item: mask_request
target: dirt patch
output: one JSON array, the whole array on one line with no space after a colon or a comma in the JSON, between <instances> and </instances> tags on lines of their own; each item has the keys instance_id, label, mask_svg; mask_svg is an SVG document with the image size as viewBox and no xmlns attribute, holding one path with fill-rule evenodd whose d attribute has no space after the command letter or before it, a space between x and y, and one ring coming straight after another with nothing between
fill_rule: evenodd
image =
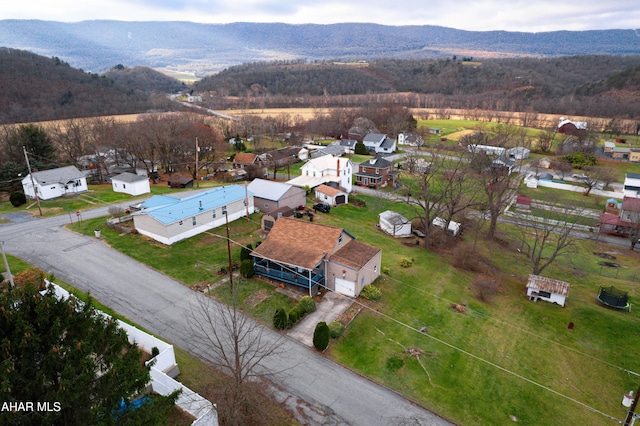
<instances>
[{"instance_id":1,"label":"dirt patch","mask_svg":"<svg viewBox=\"0 0 640 426\"><path fill-rule=\"evenodd\" d=\"M244 303L254 308L258 305L264 301L269 298L269 293L266 289L262 289L252 294L245 299Z\"/></svg>"}]
</instances>

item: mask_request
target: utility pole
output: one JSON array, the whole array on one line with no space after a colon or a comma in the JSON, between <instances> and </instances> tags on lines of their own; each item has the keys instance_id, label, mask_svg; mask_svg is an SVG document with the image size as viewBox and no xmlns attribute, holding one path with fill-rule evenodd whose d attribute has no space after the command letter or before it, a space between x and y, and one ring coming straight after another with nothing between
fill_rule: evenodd
<instances>
[{"instance_id":1,"label":"utility pole","mask_svg":"<svg viewBox=\"0 0 640 426\"><path fill-rule=\"evenodd\" d=\"M246 221L249 222L250 218L249 220L248 195L248 186L246 182L245 182L244 186L245 188L245 198L244 202L246 210Z\"/></svg>"},{"instance_id":2,"label":"utility pole","mask_svg":"<svg viewBox=\"0 0 640 426\"><path fill-rule=\"evenodd\" d=\"M199 150L198 139L196 136L195 141L195 171L196 187L199 188L199 170L198 166L199 158Z\"/></svg>"},{"instance_id":3,"label":"utility pole","mask_svg":"<svg viewBox=\"0 0 640 426\"><path fill-rule=\"evenodd\" d=\"M224 213L225 214L226 224L226 238L227 242L228 260L229 277L230 287L231 292L233 292L233 268L231 256L230 241L229 231L228 212L226 209Z\"/></svg>"},{"instance_id":4,"label":"utility pole","mask_svg":"<svg viewBox=\"0 0 640 426\"><path fill-rule=\"evenodd\" d=\"M640 385L636 394L627 416L624 423L624 426L629 426L633 424L633 419L634 421L636 407L638 402L638 398L640 393Z\"/></svg>"},{"instance_id":5,"label":"utility pole","mask_svg":"<svg viewBox=\"0 0 640 426\"><path fill-rule=\"evenodd\" d=\"M13 276L11 273L10 269L4 248L4 241L0 241L0 246L4 263L5 269L7 273L10 284L10 289L12 289L16 286L13 280Z\"/></svg>"},{"instance_id":6,"label":"utility pole","mask_svg":"<svg viewBox=\"0 0 640 426\"><path fill-rule=\"evenodd\" d=\"M37 189L35 185L35 181L34 180L33 175L25 146L23 144L23 151L26 161L32 185L40 216L43 216L40 204L40 201L37 193Z\"/></svg>"}]
</instances>

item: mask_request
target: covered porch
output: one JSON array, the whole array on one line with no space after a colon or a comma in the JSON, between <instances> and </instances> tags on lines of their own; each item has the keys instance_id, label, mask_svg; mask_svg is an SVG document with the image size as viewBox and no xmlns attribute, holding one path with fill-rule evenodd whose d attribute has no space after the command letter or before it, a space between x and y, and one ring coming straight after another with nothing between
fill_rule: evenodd
<instances>
[{"instance_id":1,"label":"covered porch","mask_svg":"<svg viewBox=\"0 0 640 426\"><path fill-rule=\"evenodd\" d=\"M303 288L308 290L310 296L319 287L325 287L325 274L322 261L315 268L310 270L295 266L282 264L269 259L254 257L254 270L257 275L280 282Z\"/></svg>"}]
</instances>

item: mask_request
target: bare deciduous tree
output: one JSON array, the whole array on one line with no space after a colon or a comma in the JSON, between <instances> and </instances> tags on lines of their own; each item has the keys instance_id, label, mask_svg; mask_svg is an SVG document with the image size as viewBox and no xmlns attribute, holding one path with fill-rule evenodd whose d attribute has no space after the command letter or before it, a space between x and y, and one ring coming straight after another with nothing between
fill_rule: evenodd
<instances>
[{"instance_id":1,"label":"bare deciduous tree","mask_svg":"<svg viewBox=\"0 0 640 426\"><path fill-rule=\"evenodd\" d=\"M578 239L574 234L577 220L583 213L580 209L568 208L556 202L536 205L535 214L515 213L513 217L517 220L519 232L518 238L521 245L520 249L528 258L531 263L533 274L538 275L560 256L572 253L575 249L575 244Z\"/></svg>"},{"instance_id":2,"label":"bare deciduous tree","mask_svg":"<svg viewBox=\"0 0 640 426\"><path fill-rule=\"evenodd\" d=\"M253 409L247 403L250 399L251 383L261 378L278 373L274 372L266 373L262 365L266 358L278 355L281 347L281 338L276 334L267 336L268 330L239 311L238 290L239 283L235 281L231 291L229 306L205 297L200 297L189 313L190 319L189 324L191 337L190 342L196 351L211 360L216 368L231 378L229 386L224 392L229 405L229 424L242 424L243 410Z\"/></svg>"}]
</instances>

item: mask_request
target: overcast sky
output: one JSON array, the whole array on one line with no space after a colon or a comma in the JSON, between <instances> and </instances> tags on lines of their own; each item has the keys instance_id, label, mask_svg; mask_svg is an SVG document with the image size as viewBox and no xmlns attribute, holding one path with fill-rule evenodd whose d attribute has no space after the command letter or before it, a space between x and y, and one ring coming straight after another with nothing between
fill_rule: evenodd
<instances>
[{"instance_id":1,"label":"overcast sky","mask_svg":"<svg viewBox=\"0 0 640 426\"><path fill-rule=\"evenodd\" d=\"M619 29L640 29L640 0L400 0L393 1L387 0L2 0L0 7L0 19L37 19L70 22L99 19L134 21L161 21L176 20L209 23L256 22L276 22L296 24L310 23L321 24L356 22L365 22L389 25L436 25L473 31L496 30L535 32L562 30Z\"/></svg>"}]
</instances>

